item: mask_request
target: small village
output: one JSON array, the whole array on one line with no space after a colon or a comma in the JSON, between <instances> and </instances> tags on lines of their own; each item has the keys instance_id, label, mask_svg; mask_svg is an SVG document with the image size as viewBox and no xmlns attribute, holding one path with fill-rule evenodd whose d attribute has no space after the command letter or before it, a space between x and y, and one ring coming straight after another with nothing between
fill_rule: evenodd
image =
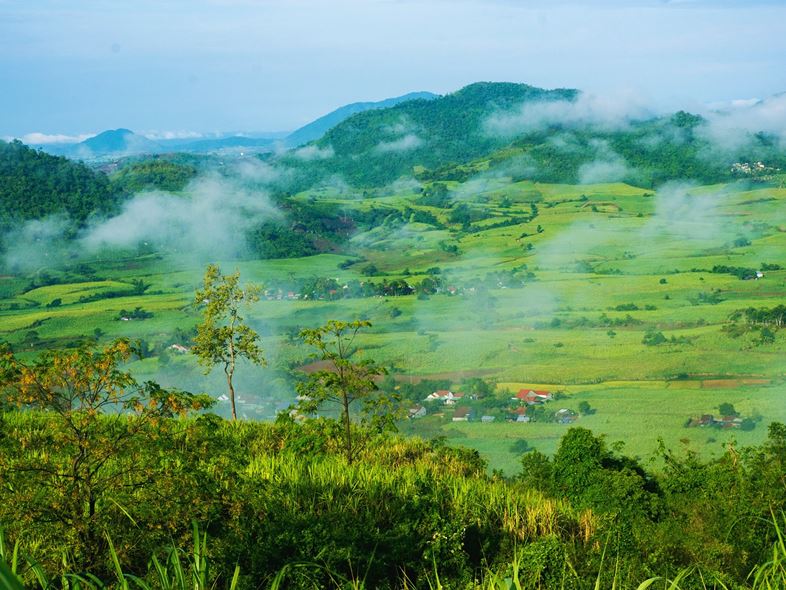
<instances>
[{"instance_id":1,"label":"small village","mask_svg":"<svg viewBox=\"0 0 786 590\"><path fill-rule=\"evenodd\" d=\"M755 422L749 418L743 418L737 415L727 415L715 416L711 414L704 414L698 417L694 417L689 419L686 425L688 427L714 428L723 430L734 429L751 429L755 426Z\"/></svg>"},{"instance_id":2,"label":"small village","mask_svg":"<svg viewBox=\"0 0 786 590\"><path fill-rule=\"evenodd\" d=\"M523 424L538 421L571 424L577 420L578 414L573 410L562 408L552 412L546 407L555 400L555 395L548 391L524 388L511 397L506 407L496 408L484 406L477 396L444 389L434 391L425 398L422 403L411 406L408 411L408 419L417 419L430 415L447 418L454 422L471 422L490 423L501 420Z\"/></svg>"}]
</instances>

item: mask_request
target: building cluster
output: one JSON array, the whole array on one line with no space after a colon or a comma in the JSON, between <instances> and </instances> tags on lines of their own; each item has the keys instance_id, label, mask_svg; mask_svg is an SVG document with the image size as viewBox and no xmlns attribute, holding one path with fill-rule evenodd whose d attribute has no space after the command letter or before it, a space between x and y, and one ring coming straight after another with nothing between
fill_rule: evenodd
<instances>
[{"instance_id":1,"label":"building cluster","mask_svg":"<svg viewBox=\"0 0 786 590\"><path fill-rule=\"evenodd\" d=\"M438 390L433 392L423 400L426 405L419 404L410 407L408 411L408 418L413 419L422 418L430 413L425 405L442 407L455 408L450 419L454 422L464 422L478 420L482 423L492 423L498 418L494 415L477 412L475 408L460 404L467 400L475 400L476 396L465 396L465 394L446 390ZM546 404L555 398L550 391L527 389L521 389L516 395L511 398L511 405L506 412L508 422L529 423L532 419L532 408ZM562 408L548 415L550 420L563 424L573 423L577 418L576 412L566 408Z\"/></svg>"}]
</instances>

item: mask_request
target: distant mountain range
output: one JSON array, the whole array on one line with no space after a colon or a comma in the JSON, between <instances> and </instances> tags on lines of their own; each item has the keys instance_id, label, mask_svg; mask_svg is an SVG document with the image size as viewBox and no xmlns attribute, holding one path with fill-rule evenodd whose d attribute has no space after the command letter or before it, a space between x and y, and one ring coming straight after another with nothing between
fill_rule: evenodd
<instances>
[{"instance_id":1,"label":"distant mountain range","mask_svg":"<svg viewBox=\"0 0 786 590\"><path fill-rule=\"evenodd\" d=\"M353 103L340 108L289 134L278 133L153 140L126 129L109 130L78 144L43 146L44 151L77 159L100 161L130 156L182 153L198 157L204 154L260 154L295 171L296 189L304 190L315 183L337 178L355 187L379 187L403 178L424 183L439 181L464 181L476 175L494 175L548 182L587 183L623 181L652 188L666 181L690 179L708 183L726 181L741 176L745 163L762 163L745 177L768 177L786 170L786 153L775 123L786 101L781 95L704 117L684 112L661 116L645 112L611 114L577 89L543 89L524 84L479 82L443 96L421 91L377 102ZM770 133L756 133L760 121ZM723 141L729 133L734 133L734 142Z\"/></svg>"},{"instance_id":2,"label":"distant mountain range","mask_svg":"<svg viewBox=\"0 0 786 590\"><path fill-rule=\"evenodd\" d=\"M43 144L37 147L48 153L86 160L104 159L138 155L177 152L200 154L231 152L264 152L273 150L277 145L284 147L295 147L318 139L332 127L360 112L391 107L407 101L418 100L432 100L439 95L427 92L414 92L405 95L376 102L359 102L343 106L288 134L283 133L238 134L219 137L208 137L165 139L153 140L124 128L109 130L76 144Z\"/></svg>"}]
</instances>

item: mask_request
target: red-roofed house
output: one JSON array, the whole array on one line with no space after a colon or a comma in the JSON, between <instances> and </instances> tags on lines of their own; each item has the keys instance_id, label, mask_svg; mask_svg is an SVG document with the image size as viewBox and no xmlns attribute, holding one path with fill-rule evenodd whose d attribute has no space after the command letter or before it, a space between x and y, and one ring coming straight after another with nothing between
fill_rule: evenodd
<instances>
[{"instance_id":1,"label":"red-roofed house","mask_svg":"<svg viewBox=\"0 0 786 590\"><path fill-rule=\"evenodd\" d=\"M516 395L513 399L517 399L530 405L543 403L552 399L552 394L547 391L538 390L522 389Z\"/></svg>"}]
</instances>

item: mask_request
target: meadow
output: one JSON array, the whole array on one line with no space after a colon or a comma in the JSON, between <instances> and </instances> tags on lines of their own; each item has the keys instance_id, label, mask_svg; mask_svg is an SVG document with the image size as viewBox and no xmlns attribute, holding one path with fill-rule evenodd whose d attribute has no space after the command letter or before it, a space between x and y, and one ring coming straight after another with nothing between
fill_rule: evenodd
<instances>
[{"instance_id":1,"label":"meadow","mask_svg":"<svg viewBox=\"0 0 786 590\"><path fill-rule=\"evenodd\" d=\"M561 393L565 396L548 404L550 412L588 402L595 412L579 416L576 423L624 444L626 453L647 459L656 449L659 436L671 448L686 448L705 456L718 455L731 438L741 445L761 443L770 421L786 421L785 336L763 337L758 329L734 336L727 328L735 310L778 306L786 294L786 189L767 184L667 185L655 191L625 184L559 185L492 177L477 181L443 183L454 206L450 209L425 204L424 193L407 187L381 189L363 197L352 190L315 189L292 196L292 201L327 203L346 211L379 209L390 215L379 225L356 234L333 253L277 260L216 260L227 273L238 268L243 279L270 289L246 317L262 335L269 368L245 368L240 391L246 417L269 419L294 399L291 378L309 357L295 336L299 329L318 326L329 319L369 319L374 326L363 338L361 352L387 367L400 385L427 379L449 380L458 392L466 379L478 376L490 383L499 399L528 386ZM204 271L204 262L177 252L107 251L96 257L0 277L0 338L8 341L19 355L34 355L42 349L123 336L145 340L148 355L131 365L138 377L221 395L221 378L203 376L191 356L170 351L171 344L189 345L189 332L200 319L191 299ZM453 423L451 408L401 424L403 432L438 437L479 450L493 468L515 474L523 448L553 453L567 425L552 422L510 423L498 408L493 423ZM326 276L339 282L403 280L412 285L438 278L437 292L347 299L335 294L313 300L293 295L304 281ZM721 403L732 403L739 414L756 421L750 431L684 427L690 417L717 413ZM722 268L760 270L762 277L746 281ZM127 315L137 307L153 315L142 320ZM663 334L662 342L645 344L647 333ZM415 220L416 213L433 215L431 223ZM511 274L522 278L518 285L506 282Z\"/></svg>"}]
</instances>

